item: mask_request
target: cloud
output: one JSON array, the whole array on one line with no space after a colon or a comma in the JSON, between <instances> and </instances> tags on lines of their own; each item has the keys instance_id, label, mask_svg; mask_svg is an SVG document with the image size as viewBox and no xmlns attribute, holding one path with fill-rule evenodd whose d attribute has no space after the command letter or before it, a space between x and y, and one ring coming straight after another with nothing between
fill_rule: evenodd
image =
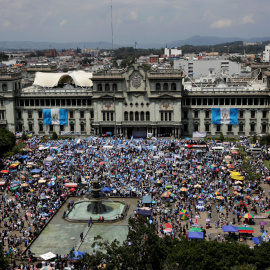
<instances>
[{"instance_id":1,"label":"cloud","mask_svg":"<svg viewBox=\"0 0 270 270\"><path fill-rule=\"evenodd\" d=\"M132 11L130 14L131 19L133 20L137 20L138 16L137 12L136 11Z\"/></svg>"},{"instance_id":2,"label":"cloud","mask_svg":"<svg viewBox=\"0 0 270 270\"><path fill-rule=\"evenodd\" d=\"M67 22L67 20L62 20L59 24L60 26L64 26Z\"/></svg>"},{"instance_id":3,"label":"cloud","mask_svg":"<svg viewBox=\"0 0 270 270\"><path fill-rule=\"evenodd\" d=\"M232 21L229 19L222 19L217 21L216 21L211 24L211 28L226 28L231 26L232 25Z\"/></svg>"},{"instance_id":4,"label":"cloud","mask_svg":"<svg viewBox=\"0 0 270 270\"><path fill-rule=\"evenodd\" d=\"M249 14L251 15L247 15L242 18L240 24L254 24L255 22L255 20L253 18L253 14Z\"/></svg>"}]
</instances>

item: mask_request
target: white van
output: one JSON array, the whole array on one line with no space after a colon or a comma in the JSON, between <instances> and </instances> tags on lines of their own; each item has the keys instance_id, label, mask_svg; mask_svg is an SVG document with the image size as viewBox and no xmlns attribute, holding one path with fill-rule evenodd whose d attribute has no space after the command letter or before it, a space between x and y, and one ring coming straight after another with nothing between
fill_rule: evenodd
<instances>
[{"instance_id":1,"label":"white van","mask_svg":"<svg viewBox=\"0 0 270 270\"><path fill-rule=\"evenodd\" d=\"M216 152L223 152L224 151L224 147L218 146L217 147L213 147L212 146L211 151Z\"/></svg>"},{"instance_id":2,"label":"white van","mask_svg":"<svg viewBox=\"0 0 270 270\"><path fill-rule=\"evenodd\" d=\"M246 150L247 153L254 154L258 154L262 153L262 149L260 148L250 148Z\"/></svg>"}]
</instances>

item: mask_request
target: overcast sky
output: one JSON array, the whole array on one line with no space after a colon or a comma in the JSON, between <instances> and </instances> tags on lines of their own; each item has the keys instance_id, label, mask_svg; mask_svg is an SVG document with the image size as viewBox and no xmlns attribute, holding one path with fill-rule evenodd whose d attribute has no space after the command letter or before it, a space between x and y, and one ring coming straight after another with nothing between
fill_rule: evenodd
<instances>
[{"instance_id":1,"label":"overcast sky","mask_svg":"<svg viewBox=\"0 0 270 270\"><path fill-rule=\"evenodd\" d=\"M139 43L158 43L165 44L171 41L185 39L194 35L226 37L240 37L244 38L269 36L270 0L264 0L148 0L113 0L113 21L114 43L121 45L134 45L135 40ZM111 0L0 0L0 41L33 41L66 42L106 41L111 43Z\"/></svg>"}]
</instances>

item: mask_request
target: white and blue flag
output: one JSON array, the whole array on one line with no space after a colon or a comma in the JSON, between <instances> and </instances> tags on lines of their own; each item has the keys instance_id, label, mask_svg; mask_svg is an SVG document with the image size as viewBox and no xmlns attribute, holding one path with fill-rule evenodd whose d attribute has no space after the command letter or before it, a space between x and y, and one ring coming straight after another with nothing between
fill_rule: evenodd
<instances>
[{"instance_id":1,"label":"white and blue flag","mask_svg":"<svg viewBox=\"0 0 270 270\"><path fill-rule=\"evenodd\" d=\"M61 109L57 108L55 109L43 109L43 124L46 125L68 125L68 109Z\"/></svg>"},{"instance_id":2,"label":"white and blue flag","mask_svg":"<svg viewBox=\"0 0 270 270\"><path fill-rule=\"evenodd\" d=\"M222 124L237 125L238 123L238 108L212 108L212 124Z\"/></svg>"}]
</instances>

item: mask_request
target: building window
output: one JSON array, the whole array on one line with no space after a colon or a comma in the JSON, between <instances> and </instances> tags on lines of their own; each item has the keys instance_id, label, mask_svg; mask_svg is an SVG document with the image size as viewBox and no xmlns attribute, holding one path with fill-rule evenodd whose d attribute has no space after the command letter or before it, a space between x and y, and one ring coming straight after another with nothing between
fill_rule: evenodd
<instances>
[{"instance_id":1,"label":"building window","mask_svg":"<svg viewBox=\"0 0 270 270\"><path fill-rule=\"evenodd\" d=\"M213 103L213 99L209 98L211 99L208 99L208 105L212 105Z\"/></svg>"},{"instance_id":2,"label":"building window","mask_svg":"<svg viewBox=\"0 0 270 270\"><path fill-rule=\"evenodd\" d=\"M52 132L54 131L54 126L53 125L49 125L49 131Z\"/></svg>"},{"instance_id":3,"label":"building window","mask_svg":"<svg viewBox=\"0 0 270 270\"><path fill-rule=\"evenodd\" d=\"M192 105L196 105L196 99L194 97L192 100Z\"/></svg>"},{"instance_id":4,"label":"building window","mask_svg":"<svg viewBox=\"0 0 270 270\"><path fill-rule=\"evenodd\" d=\"M32 132L33 130L33 124L29 123L28 125L29 127L29 131Z\"/></svg>"},{"instance_id":5,"label":"building window","mask_svg":"<svg viewBox=\"0 0 270 270\"><path fill-rule=\"evenodd\" d=\"M7 84L2 84L2 91L7 91Z\"/></svg>"},{"instance_id":6,"label":"building window","mask_svg":"<svg viewBox=\"0 0 270 270\"><path fill-rule=\"evenodd\" d=\"M267 118L267 111L263 111L262 114L262 118Z\"/></svg>"},{"instance_id":7,"label":"building window","mask_svg":"<svg viewBox=\"0 0 270 270\"><path fill-rule=\"evenodd\" d=\"M38 118L41 119L43 118L43 113L40 109L38 112Z\"/></svg>"},{"instance_id":8,"label":"building window","mask_svg":"<svg viewBox=\"0 0 270 270\"><path fill-rule=\"evenodd\" d=\"M70 126L70 131L74 132L74 123L71 123Z\"/></svg>"},{"instance_id":9,"label":"building window","mask_svg":"<svg viewBox=\"0 0 270 270\"><path fill-rule=\"evenodd\" d=\"M250 130L251 132L255 132L255 125L256 124L252 123L250 125Z\"/></svg>"},{"instance_id":10,"label":"building window","mask_svg":"<svg viewBox=\"0 0 270 270\"><path fill-rule=\"evenodd\" d=\"M69 114L69 116L72 120L74 117L74 111L70 111Z\"/></svg>"},{"instance_id":11,"label":"building window","mask_svg":"<svg viewBox=\"0 0 270 270\"><path fill-rule=\"evenodd\" d=\"M85 125L86 124L82 123L80 125L81 132L84 132L85 130Z\"/></svg>"},{"instance_id":12,"label":"building window","mask_svg":"<svg viewBox=\"0 0 270 270\"><path fill-rule=\"evenodd\" d=\"M184 111L183 114L183 118L186 119L188 118L188 111Z\"/></svg>"},{"instance_id":13,"label":"building window","mask_svg":"<svg viewBox=\"0 0 270 270\"><path fill-rule=\"evenodd\" d=\"M130 112L130 121L134 121L133 112Z\"/></svg>"},{"instance_id":14,"label":"building window","mask_svg":"<svg viewBox=\"0 0 270 270\"><path fill-rule=\"evenodd\" d=\"M64 131L64 125L60 125L60 132Z\"/></svg>"},{"instance_id":15,"label":"building window","mask_svg":"<svg viewBox=\"0 0 270 270\"><path fill-rule=\"evenodd\" d=\"M103 112L103 121L106 121L106 114L107 113Z\"/></svg>"},{"instance_id":16,"label":"building window","mask_svg":"<svg viewBox=\"0 0 270 270\"><path fill-rule=\"evenodd\" d=\"M228 125L228 132L232 132L232 125Z\"/></svg>"},{"instance_id":17,"label":"building window","mask_svg":"<svg viewBox=\"0 0 270 270\"><path fill-rule=\"evenodd\" d=\"M105 84L105 91L110 91L110 85L109 84Z\"/></svg>"},{"instance_id":18,"label":"building window","mask_svg":"<svg viewBox=\"0 0 270 270\"><path fill-rule=\"evenodd\" d=\"M235 105L235 98L231 98L231 105Z\"/></svg>"},{"instance_id":19,"label":"building window","mask_svg":"<svg viewBox=\"0 0 270 270\"><path fill-rule=\"evenodd\" d=\"M100 91L104 91L103 90L102 84L98 84L97 88L99 92Z\"/></svg>"},{"instance_id":20,"label":"building window","mask_svg":"<svg viewBox=\"0 0 270 270\"><path fill-rule=\"evenodd\" d=\"M206 118L210 118L210 111L206 110L208 111L205 111L205 116Z\"/></svg>"},{"instance_id":21,"label":"building window","mask_svg":"<svg viewBox=\"0 0 270 270\"><path fill-rule=\"evenodd\" d=\"M136 101L135 106L136 107L140 106L139 105Z\"/></svg>"},{"instance_id":22,"label":"building window","mask_svg":"<svg viewBox=\"0 0 270 270\"><path fill-rule=\"evenodd\" d=\"M140 117L141 121L144 121L144 112L141 112L141 119Z\"/></svg>"},{"instance_id":23,"label":"building window","mask_svg":"<svg viewBox=\"0 0 270 270\"><path fill-rule=\"evenodd\" d=\"M194 111L194 118L199 118L199 111Z\"/></svg>"},{"instance_id":24,"label":"building window","mask_svg":"<svg viewBox=\"0 0 270 270\"><path fill-rule=\"evenodd\" d=\"M124 112L124 121L128 121L128 112Z\"/></svg>"},{"instance_id":25,"label":"building window","mask_svg":"<svg viewBox=\"0 0 270 270\"><path fill-rule=\"evenodd\" d=\"M241 122L239 125L239 132L243 132L244 130L244 126Z\"/></svg>"},{"instance_id":26,"label":"building window","mask_svg":"<svg viewBox=\"0 0 270 270\"><path fill-rule=\"evenodd\" d=\"M135 114L135 121L139 121L139 112L136 111Z\"/></svg>"},{"instance_id":27,"label":"building window","mask_svg":"<svg viewBox=\"0 0 270 270\"><path fill-rule=\"evenodd\" d=\"M221 128L221 126L219 125L217 125L216 130L218 132L220 132Z\"/></svg>"},{"instance_id":28,"label":"building window","mask_svg":"<svg viewBox=\"0 0 270 270\"><path fill-rule=\"evenodd\" d=\"M90 112L91 118L92 120L94 117L94 111L92 111Z\"/></svg>"},{"instance_id":29,"label":"building window","mask_svg":"<svg viewBox=\"0 0 270 270\"><path fill-rule=\"evenodd\" d=\"M165 112L164 111L165 121L168 121L167 113Z\"/></svg>"},{"instance_id":30,"label":"building window","mask_svg":"<svg viewBox=\"0 0 270 270\"><path fill-rule=\"evenodd\" d=\"M214 98L214 105L219 105L219 99L218 98Z\"/></svg>"},{"instance_id":31,"label":"building window","mask_svg":"<svg viewBox=\"0 0 270 270\"><path fill-rule=\"evenodd\" d=\"M80 111L80 118L84 118L84 111Z\"/></svg>"},{"instance_id":32,"label":"building window","mask_svg":"<svg viewBox=\"0 0 270 270\"><path fill-rule=\"evenodd\" d=\"M172 113L171 112L167 113L169 114L169 121L172 121Z\"/></svg>"},{"instance_id":33,"label":"building window","mask_svg":"<svg viewBox=\"0 0 270 270\"><path fill-rule=\"evenodd\" d=\"M0 113L0 119L3 120L5 119L5 113L6 112L2 111Z\"/></svg>"},{"instance_id":34,"label":"building window","mask_svg":"<svg viewBox=\"0 0 270 270\"><path fill-rule=\"evenodd\" d=\"M255 118L255 110L252 110L251 113L251 118Z\"/></svg>"},{"instance_id":35,"label":"building window","mask_svg":"<svg viewBox=\"0 0 270 270\"><path fill-rule=\"evenodd\" d=\"M242 110L240 111L239 112L239 118L244 118L244 111Z\"/></svg>"},{"instance_id":36,"label":"building window","mask_svg":"<svg viewBox=\"0 0 270 270\"><path fill-rule=\"evenodd\" d=\"M205 125L205 131L208 132L210 131L210 126L207 122Z\"/></svg>"},{"instance_id":37,"label":"building window","mask_svg":"<svg viewBox=\"0 0 270 270\"><path fill-rule=\"evenodd\" d=\"M168 83L164 83L163 88L164 91L168 91Z\"/></svg>"},{"instance_id":38,"label":"building window","mask_svg":"<svg viewBox=\"0 0 270 270\"><path fill-rule=\"evenodd\" d=\"M43 124L39 124L39 132L43 132Z\"/></svg>"},{"instance_id":39,"label":"building window","mask_svg":"<svg viewBox=\"0 0 270 270\"><path fill-rule=\"evenodd\" d=\"M267 131L267 124L262 124L262 133L266 133Z\"/></svg>"},{"instance_id":40,"label":"building window","mask_svg":"<svg viewBox=\"0 0 270 270\"><path fill-rule=\"evenodd\" d=\"M146 121L150 121L150 112L148 110L146 113Z\"/></svg>"},{"instance_id":41,"label":"building window","mask_svg":"<svg viewBox=\"0 0 270 270\"><path fill-rule=\"evenodd\" d=\"M176 90L176 83L172 83L171 86L171 90Z\"/></svg>"},{"instance_id":42,"label":"building window","mask_svg":"<svg viewBox=\"0 0 270 270\"><path fill-rule=\"evenodd\" d=\"M22 117L22 112L20 111L18 111L18 119L21 119Z\"/></svg>"},{"instance_id":43,"label":"building window","mask_svg":"<svg viewBox=\"0 0 270 270\"><path fill-rule=\"evenodd\" d=\"M28 111L28 118L31 119L32 119L32 111Z\"/></svg>"},{"instance_id":44,"label":"building window","mask_svg":"<svg viewBox=\"0 0 270 270\"><path fill-rule=\"evenodd\" d=\"M118 89L117 84L115 83L112 85L113 91L117 91Z\"/></svg>"},{"instance_id":45,"label":"building window","mask_svg":"<svg viewBox=\"0 0 270 270\"><path fill-rule=\"evenodd\" d=\"M186 122L183 126L184 132L188 132L188 124Z\"/></svg>"},{"instance_id":46,"label":"building window","mask_svg":"<svg viewBox=\"0 0 270 270\"><path fill-rule=\"evenodd\" d=\"M112 112L110 113L111 119L111 121L114 121L114 113Z\"/></svg>"},{"instance_id":47,"label":"building window","mask_svg":"<svg viewBox=\"0 0 270 270\"><path fill-rule=\"evenodd\" d=\"M110 121L110 113L108 111L106 114L107 117L106 118L107 121Z\"/></svg>"},{"instance_id":48,"label":"building window","mask_svg":"<svg viewBox=\"0 0 270 270\"><path fill-rule=\"evenodd\" d=\"M194 131L197 132L199 128L199 125L198 124L194 124Z\"/></svg>"},{"instance_id":49,"label":"building window","mask_svg":"<svg viewBox=\"0 0 270 270\"><path fill-rule=\"evenodd\" d=\"M161 86L160 83L156 83L156 90L159 91L161 90Z\"/></svg>"}]
</instances>

